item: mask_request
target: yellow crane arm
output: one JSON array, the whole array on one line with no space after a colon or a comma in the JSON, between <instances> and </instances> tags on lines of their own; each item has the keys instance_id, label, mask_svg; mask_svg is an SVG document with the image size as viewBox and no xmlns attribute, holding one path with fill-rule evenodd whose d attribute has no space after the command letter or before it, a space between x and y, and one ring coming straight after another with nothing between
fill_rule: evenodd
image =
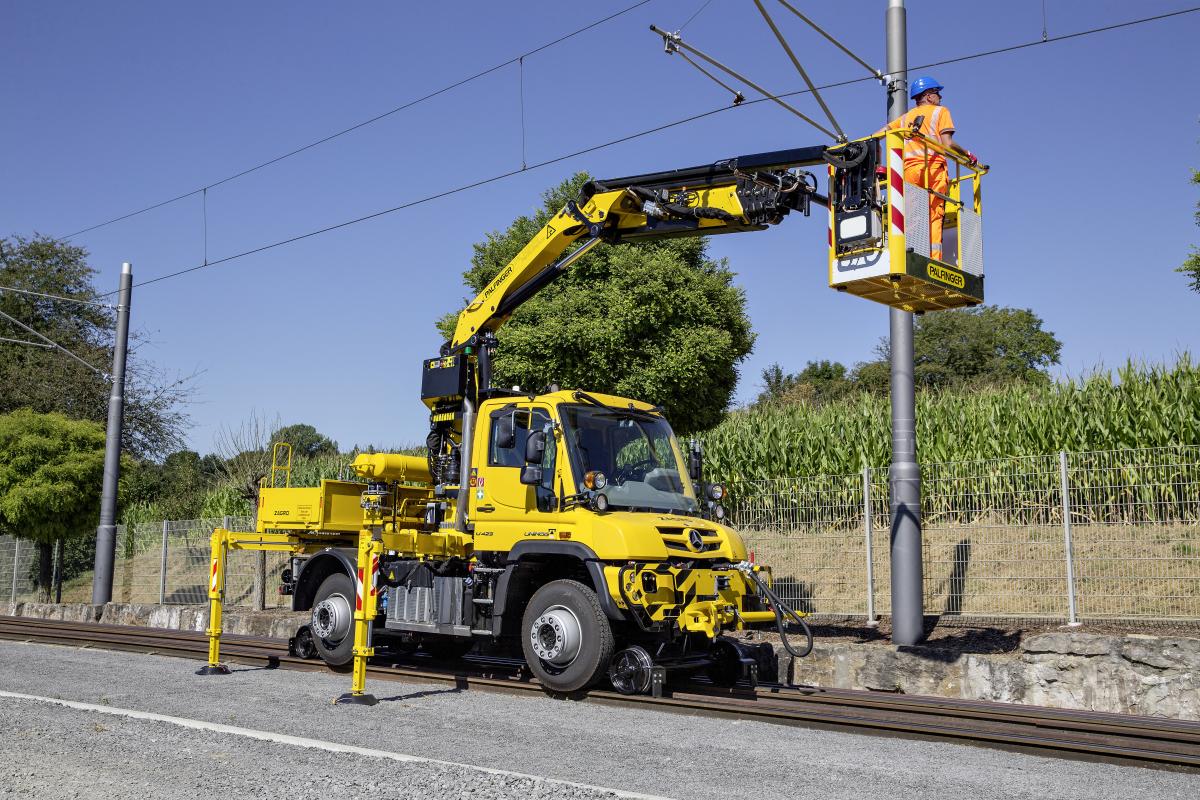
<instances>
[{"instance_id":1,"label":"yellow crane arm","mask_svg":"<svg viewBox=\"0 0 1200 800\"><path fill-rule=\"evenodd\" d=\"M703 166L587 183L578 201L570 202L559 211L460 313L450 346L455 351L481 334L495 332L524 300L532 296L598 243L761 230L782 220L792 209L807 214L810 202L826 203L816 192L816 178L796 168L824 163L824 148L819 146L737 157Z\"/></svg>"}]
</instances>

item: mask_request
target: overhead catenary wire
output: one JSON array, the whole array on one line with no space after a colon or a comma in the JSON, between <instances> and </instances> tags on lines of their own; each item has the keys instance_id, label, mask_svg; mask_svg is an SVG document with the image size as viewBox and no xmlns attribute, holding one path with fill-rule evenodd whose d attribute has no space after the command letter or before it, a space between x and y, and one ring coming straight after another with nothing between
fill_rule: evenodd
<instances>
[{"instance_id":1,"label":"overhead catenary wire","mask_svg":"<svg viewBox=\"0 0 1200 800\"><path fill-rule=\"evenodd\" d=\"M40 342L34 342L26 340L15 339L6 337L0 337L0 342L5 342L31 346L50 349L54 349L53 345Z\"/></svg>"},{"instance_id":2,"label":"overhead catenary wire","mask_svg":"<svg viewBox=\"0 0 1200 800\"><path fill-rule=\"evenodd\" d=\"M500 63L365 120L292 150L198 188L152 204L145 207L81 229L60 238L64 240L114 224L196 195L207 190L230 182L302 153L432 99L520 61L648 4L653 0L640 0L638 2Z\"/></svg>"},{"instance_id":3,"label":"overhead catenary wire","mask_svg":"<svg viewBox=\"0 0 1200 800\"><path fill-rule=\"evenodd\" d=\"M807 86L822 109L836 132L838 141L845 141L847 137L828 106L785 38L766 9L761 0L754 0L755 5Z\"/></svg>"},{"instance_id":4,"label":"overhead catenary wire","mask_svg":"<svg viewBox=\"0 0 1200 800\"><path fill-rule=\"evenodd\" d=\"M875 79L882 79L882 72L868 63L853 52L809 18L785 0L778 0L780 4L790 11L852 59L868 70Z\"/></svg>"},{"instance_id":5,"label":"overhead catenary wire","mask_svg":"<svg viewBox=\"0 0 1200 800\"><path fill-rule=\"evenodd\" d=\"M45 336L26 324L2 311L0 311L0 316L8 320L20 328L46 342L48 346L53 348L65 354L102 377L108 378L106 373L95 367L79 356Z\"/></svg>"},{"instance_id":6,"label":"overhead catenary wire","mask_svg":"<svg viewBox=\"0 0 1200 800\"><path fill-rule=\"evenodd\" d=\"M736 71L720 63L702 51L682 41L680 35L662 30L651 24L650 30L663 38L668 54L676 53L685 50L720 70L749 86L769 100L777 104L836 141L841 141L837 134L822 125L781 99L780 95L770 92Z\"/></svg>"},{"instance_id":7,"label":"overhead catenary wire","mask_svg":"<svg viewBox=\"0 0 1200 800\"><path fill-rule=\"evenodd\" d=\"M66 302L105 308L114 309L113 305L106 303L75 298L11 287L0 286L0 292L9 292Z\"/></svg>"},{"instance_id":8,"label":"overhead catenary wire","mask_svg":"<svg viewBox=\"0 0 1200 800\"><path fill-rule=\"evenodd\" d=\"M427 196L383 210L240 252L211 262L181 269L133 285L139 287L171 279L208 267L215 266L380 217L518 175L525 170L512 170ZM733 108L749 106L767 102L769 98L764 97L746 101L738 106L725 105L542 161L529 166L529 171L634 140L729 111ZM1044 43L1053 43L1175 17L1200 11L1200 5L1189 8L1052 37ZM910 71L924 69L1002 54L1042 44L1041 39L909 67ZM873 76L856 78L820 85L818 89L825 90L876 80ZM782 97L793 97L809 93L806 88L778 95ZM104 297L118 294L115 290L100 296Z\"/></svg>"},{"instance_id":9,"label":"overhead catenary wire","mask_svg":"<svg viewBox=\"0 0 1200 800\"><path fill-rule=\"evenodd\" d=\"M678 31L681 32L708 8L712 1L713 0L707 0L679 27Z\"/></svg>"}]
</instances>

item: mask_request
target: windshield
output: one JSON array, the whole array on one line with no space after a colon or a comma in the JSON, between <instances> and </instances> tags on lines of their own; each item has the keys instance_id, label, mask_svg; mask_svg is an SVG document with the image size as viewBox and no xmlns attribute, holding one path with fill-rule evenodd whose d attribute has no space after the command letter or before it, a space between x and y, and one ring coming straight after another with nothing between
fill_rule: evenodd
<instances>
[{"instance_id":1,"label":"windshield","mask_svg":"<svg viewBox=\"0 0 1200 800\"><path fill-rule=\"evenodd\" d=\"M608 487L605 491L611 507L632 510L696 513L697 502L672 430L664 419L646 413L584 406L567 406L562 409L563 424L572 468L577 486L582 486L583 476L590 471L601 471L608 479Z\"/></svg>"}]
</instances>

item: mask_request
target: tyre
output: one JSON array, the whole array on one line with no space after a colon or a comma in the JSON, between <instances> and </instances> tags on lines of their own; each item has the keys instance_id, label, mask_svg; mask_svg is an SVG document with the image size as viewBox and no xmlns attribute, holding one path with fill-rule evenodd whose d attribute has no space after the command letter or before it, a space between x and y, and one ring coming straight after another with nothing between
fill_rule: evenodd
<instances>
[{"instance_id":1,"label":"tyre","mask_svg":"<svg viewBox=\"0 0 1200 800\"><path fill-rule=\"evenodd\" d=\"M356 599L356 586L350 576L343 573L336 573L326 577L315 594L310 628L314 645L321 659L330 667L339 667L350 663L353 658L354 611Z\"/></svg>"},{"instance_id":2,"label":"tyre","mask_svg":"<svg viewBox=\"0 0 1200 800\"><path fill-rule=\"evenodd\" d=\"M529 602L523 615L521 631L522 649L527 663L534 675L551 691L567 693L588 688L605 677L614 649L614 639L611 627L596 594L591 588L573 580L556 580L538 589Z\"/></svg>"}]
</instances>

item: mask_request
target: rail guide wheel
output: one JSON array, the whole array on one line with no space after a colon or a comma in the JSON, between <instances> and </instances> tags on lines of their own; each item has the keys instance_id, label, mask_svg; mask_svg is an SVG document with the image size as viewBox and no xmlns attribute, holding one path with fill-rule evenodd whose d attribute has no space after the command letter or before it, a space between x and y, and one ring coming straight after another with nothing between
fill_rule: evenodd
<instances>
[{"instance_id":1,"label":"rail guide wheel","mask_svg":"<svg viewBox=\"0 0 1200 800\"><path fill-rule=\"evenodd\" d=\"M636 645L624 649L615 654L609 666L608 675L613 686L620 694L633 695L647 693L651 688L654 665L651 656L645 648Z\"/></svg>"}]
</instances>

